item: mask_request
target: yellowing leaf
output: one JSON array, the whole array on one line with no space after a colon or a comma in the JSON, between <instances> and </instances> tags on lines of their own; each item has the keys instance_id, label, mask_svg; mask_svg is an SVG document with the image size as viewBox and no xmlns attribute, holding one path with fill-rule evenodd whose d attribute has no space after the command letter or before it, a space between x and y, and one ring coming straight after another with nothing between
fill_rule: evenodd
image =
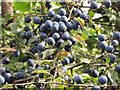
<instances>
[{"instance_id":1,"label":"yellowing leaf","mask_svg":"<svg viewBox=\"0 0 120 90\"><path fill-rule=\"evenodd\" d=\"M68 56L69 53L70 55L70 52L63 51L63 52L57 54L56 57L61 57L62 58Z\"/></svg>"},{"instance_id":2,"label":"yellowing leaf","mask_svg":"<svg viewBox=\"0 0 120 90\"><path fill-rule=\"evenodd\" d=\"M70 5L74 5L76 3L72 2L69 2Z\"/></svg>"},{"instance_id":3,"label":"yellowing leaf","mask_svg":"<svg viewBox=\"0 0 120 90\"><path fill-rule=\"evenodd\" d=\"M98 31L100 31L100 28L97 26L95 26L95 30Z\"/></svg>"},{"instance_id":4,"label":"yellowing leaf","mask_svg":"<svg viewBox=\"0 0 120 90\"><path fill-rule=\"evenodd\" d=\"M97 32L99 36L101 33L100 31Z\"/></svg>"},{"instance_id":5,"label":"yellowing leaf","mask_svg":"<svg viewBox=\"0 0 120 90\"><path fill-rule=\"evenodd\" d=\"M99 32L101 31L99 26L97 25L95 25L95 30L97 31L98 35L102 34Z\"/></svg>"},{"instance_id":6,"label":"yellowing leaf","mask_svg":"<svg viewBox=\"0 0 120 90\"><path fill-rule=\"evenodd\" d=\"M85 21L81 18L80 17L76 18L82 27L85 25Z\"/></svg>"},{"instance_id":7,"label":"yellowing leaf","mask_svg":"<svg viewBox=\"0 0 120 90\"><path fill-rule=\"evenodd\" d=\"M32 73L32 74L37 73L46 73L50 75L49 71L41 69L35 69Z\"/></svg>"},{"instance_id":8,"label":"yellowing leaf","mask_svg":"<svg viewBox=\"0 0 120 90\"><path fill-rule=\"evenodd\" d=\"M83 35L78 34L80 35L74 35L75 38L82 44L86 44L85 41L85 39L81 36Z\"/></svg>"}]
</instances>

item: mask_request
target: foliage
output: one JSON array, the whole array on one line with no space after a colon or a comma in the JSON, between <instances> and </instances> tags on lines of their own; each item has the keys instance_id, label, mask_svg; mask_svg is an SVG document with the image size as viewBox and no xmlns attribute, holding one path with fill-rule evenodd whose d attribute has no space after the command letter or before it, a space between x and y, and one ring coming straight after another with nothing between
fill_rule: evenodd
<instances>
[{"instance_id":1,"label":"foliage","mask_svg":"<svg viewBox=\"0 0 120 90\"><path fill-rule=\"evenodd\" d=\"M119 8L116 3L112 2L112 6L107 6L101 2L93 3L93 5L96 4L100 5L100 7L94 7L87 3L89 5L85 7L84 2L24 2L14 2L14 16L7 16L7 20L2 18L3 23L2 24L2 33L0 33L2 37L0 42L1 42L0 52L2 55L0 71L2 76L6 79L4 83L1 84L1 78L0 81L1 88L10 88L23 89L30 88L34 89L47 88L47 89L52 88L76 89L77 88L92 88L92 86L97 85L104 89L109 88L115 88L119 89L120 78L120 73L115 70L116 65L120 64L119 60L120 58L120 44L116 45L113 45L115 51L110 51L103 49L99 44L100 40L98 38L99 34L104 34L106 37L105 41L108 45L112 45L112 41L115 39L120 43L120 36L116 39L116 35L114 36L115 32L119 32L120 28L119 27L118 18L120 18L118 12L117 8ZM52 10L61 14L60 8L64 8L63 12L67 17L72 24L74 23L76 26L73 26L72 30L68 30L62 29L66 31L61 31L60 37L66 39L70 36L67 35L73 36L69 40L65 40L62 44L55 47L56 40L52 39L47 38L53 36L49 30L46 32L47 29L43 29L43 32L48 35L42 41L40 37L42 35L40 29L43 23L49 27L51 27L51 22L47 23L46 20L49 19L52 21L54 20L48 16L48 10ZM102 86L99 82L103 82L100 79L101 76L107 77L107 80L105 77L105 82ZM26 23L24 19L27 17L30 17L31 19L30 23ZM113 54L116 56L115 60L111 59L109 55ZM7 61L7 65L5 59L3 60L4 57L8 57L11 61ZM5 24L9 21L13 19L14 21L8 25ZM6 78L5 77L5 73L10 73L11 75ZM42 22L37 21L37 17ZM25 30L25 29L26 26L30 27ZM66 23L65 19L61 20ZM69 48L70 41L72 44ZM80 78L76 76L80 74ZM28 59L32 60L28 62ZM87 7L87 12L85 11ZM69 34L64 33L67 32ZM102 36L99 38L103 38ZM76 30L77 25L78 27Z\"/></svg>"}]
</instances>

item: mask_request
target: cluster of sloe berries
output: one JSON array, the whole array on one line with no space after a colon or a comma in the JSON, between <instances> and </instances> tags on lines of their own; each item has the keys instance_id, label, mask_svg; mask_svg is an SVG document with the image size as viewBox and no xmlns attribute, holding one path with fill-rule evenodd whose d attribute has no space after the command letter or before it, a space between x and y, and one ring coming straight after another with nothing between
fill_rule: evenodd
<instances>
[{"instance_id":1,"label":"cluster of sloe berries","mask_svg":"<svg viewBox=\"0 0 120 90\"><path fill-rule=\"evenodd\" d=\"M47 48L49 46L53 48L56 48L60 50L64 50L68 52L71 52L72 50L72 44L73 46L76 42L76 38L73 37L70 32L72 30L77 30L80 28L81 28L79 21L75 18L70 18L68 13L67 12L64 8L60 8L57 13L53 10L49 10L47 14L47 16L43 17L36 16L32 17L28 16L24 18L25 23L28 24L33 22L36 25L34 26L39 26L34 30L30 30L32 29L28 26L25 26L24 28L24 32L22 32L20 38L22 39L26 39L27 42L24 44L27 44L29 40L34 37L37 37L31 46L31 49L29 50L31 53L36 55L36 53L38 53L40 58L43 57L43 53ZM44 65L44 67L39 67L41 66L37 65L33 59L30 58L26 60L27 65L31 68L30 69L26 71L19 71L16 73L11 73L10 69L8 69L4 67L0 67L0 86L6 82L9 83L13 83L15 80L24 79L28 76L27 75L26 73L32 74L33 71L37 69L43 70L42 69L47 70L45 69L50 69L50 65ZM114 63L116 61L116 57L115 52L120 55L120 50L117 50L118 45L119 47L120 39L120 32L114 32L112 36L112 41L107 43L107 38L104 34L100 34L98 37L99 43L98 41L98 46L103 52L107 53L110 60L110 63ZM94 78L97 78L98 76L98 83L102 85L108 82L108 78L106 75L102 75L100 76L99 72L96 70L91 70L90 72L89 70L89 75ZM74 8L71 15L75 17L79 17L84 20L88 20L88 18L87 14L84 13L79 10L80 9ZM61 62L63 66L64 67L69 64L74 62L74 57L72 56L67 56L69 57L65 57ZM81 84L84 80L82 76L83 75L76 75L73 81L77 83L77 84ZM6 65L10 63L10 61L9 57L5 57L1 60L2 64ZM92 9L96 9L98 8L98 4L96 1L92 1L90 7ZM15 58L16 57L20 56L20 50L15 50L17 51L12 52L12 54ZM103 5L107 8L111 7L111 2L108 0L107 2L103 2ZM116 65L115 67L115 71L119 73L120 73L120 65ZM94 85L92 88L92 90L100 90L100 86ZM44 77L44 73L39 73L37 74L39 78L43 78ZM65 81L69 82L72 80L67 76L65 76L64 79ZM68 44L61 48L61 44L65 42L68 42ZM16 45L17 44L13 43L9 46L11 47L15 47ZM54 59L54 56L50 56L46 59ZM99 13L104 14L107 12L104 10L103 10Z\"/></svg>"},{"instance_id":2,"label":"cluster of sloe berries","mask_svg":"<svg viewBox=\"0 0 120 90\"><path fill-rule=\"evenodd\" d=\"M99 8L98 5L99 4L95 1L92 1L90 7L91 9L95 9ZM103 5L107 8L111 7L111 5L112 5L110 0L104 0L103 3ZM101 12L101 13L105 11L104 10L102 11Z\"/></svg>"},{"instance_id":3,"label":"cluster of sloe berries","mask_svg":"<svg viewBox=\"0 0 120 90\"><path fill-rule=\"evenodd\" d=\"M116 31L118 32L115 32L113 33L111 42L108 42L109 43L111 44L109 45L107 44L107 38L104 34L100 34L98 37L99 42L98 43L98 47L106 53L108 54L107 56L109 57L110 61L110 63L114 63L116 61L116 57L115 52L119 55L120 55L119 53L119 49L118 51L117 48L119 45L120 40L119 42L120 38L120 32ZM98 83L102 85L109 82L109 77L106 75L102 75L96 70L87 70L89 71L85 71L84 73L88 73L91 77L96 78L98 78ZM82 84L82 83L84 80L82 76L80 75L78 75L74 77L74 82L76 82L78 84ZM63 62L62 60L63 65L68 65L66 64L70 63L69 57L65 57L67 58L64 58ZM120 73L120 65L116 65L114 71L117 71L115 72ZM100 90L101 88L100 86L94 85L92 88L92 90ZM71 79L67 76L64 77L65 81L70 82L71 82Z\"/></svg>"},{"instance_id":4,"label":"cluster of sloe berries","mask_svg":"<svg viewBox=\"0 0 120 90\"><path fill-rule=\"evenodd\" d=\"M119 54L119 50L117 50L117 48L119 45L120 40L119 42L120 38L120 32L114 32L112 36L112 40L111 41L107 40L109 41L107 44L107 41L104 41L108 39L107 38L104 34L100 34L98 37L99 42L98 43L98 47L101 48L102 51L104 51L109 54L110 62L110 63L114 63L116 59L116 55L113 53L117 52L117 54ZM108 45L108 43L109 43L109 44Z\"/></svg>"},{"instance_id":5,"label":"cluster of sloe berries","mask_svg":"<svg viewBox=\"0 0 120 90\"><path fill-rule=\"evenodd\" d=\"M69 31L72 30L77 30L79 27L79 21L78 23L77 19L68 20L68 18L66 10L64 8L60 8L58 11L58 13L54 13L56 12L52 10L48 11L48 17L41 18L37 16L34 16L33 19L29 16L25 17L24 21L25 21L26 25L28 22L28 24L32 22L37 26L38 25L39 32L37 33L36 37L39 36L33 43L34 46L30 50L30 52L34 54L39 53L39 57L42 57L43 55L43 53L46 49L46 45L49 45L53 47L53 48L57 48L60 49L60 45L66 41L69 43L64 47L64 49L65 51L70 52L72 49L72 44L73 46L76 42L76 39L72 36L71 36ZM11 73L10 69L8 69L4 67L0 67L0 84L4 84L5 82L9 83L13 83L16 80L23 79L27 77L26 73L30 73L30 74L36 69L50 69L50 67L49 65L45 65L44 67L37 66L34 60L30 58L27 60L26 61L27 65L31 67L27 72L21 71L20 71L16 73ZM24 29L24 32L22 32L20 38L22 39L26 39L28 41L35 36L34 30L33 32L29 26L26 26L22 29ZM74 61L74 57L73 56L69 56L65 58L64 59L62 62L63 66L73 62ZM5 57L1 60L2 64L6 65L10 63L10 59L9 57ZM20 56L20 50L15 50L17 51L12 52L12 56L16 57ZM73 14L76 14L78 18L79 15L80 17L80 13L82 14L78 9L74 10ZM44 73L38 73L38 76L41 78L43 78L44 74L43 76ZM10 45L11 48L16 46L15 42ZM47 58L49 59L53 58L51 57Z\"/></svg>"},{"instance_id":6,"label":"cluster of sloe berries","mask_svg":"<svg viewBox=\"0 0 120 90\"><path fill-rule=\"evenodd\" d=\"M79 26L79 21L78 23L77 19L69 20L68 19L66 10L63 8L62 8L58 10L58 13L54 13L56 12L52 10L48 11L48 15L47 19L42 20L41 18L37 16L33 17L33 21L34 23L39 25L39 36L40 36L37 40L36 38L36 42L38 42L39 38L41 42L40 43L35 45L30 51L35 54L36 53L40 51L42 51L46 50L46 44L51 45L56 48L59 48L62 43L66 41L68 41L69 44L64 47L65 51L70 52L72 49L72 45L74 45L76 41L76 39L72 36L70 35L69 31L74 29L77 30ZM22 40L23 39L27 39L27 40L33 37L34 36L33 32L31 32L29 27L27 26L25 26L24 29L25 33L24 31L21 35ZM25 20L26 23L30 23L31 21L31 17L26 17ZM79 10L75 10L75 12L73 12L79 14Z\"/></svg>"}]
</instances>

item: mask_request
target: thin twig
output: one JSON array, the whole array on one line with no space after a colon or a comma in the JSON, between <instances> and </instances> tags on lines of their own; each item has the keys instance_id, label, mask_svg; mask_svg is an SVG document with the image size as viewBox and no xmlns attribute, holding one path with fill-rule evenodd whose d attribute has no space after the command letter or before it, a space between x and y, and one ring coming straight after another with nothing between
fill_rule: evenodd
<instances>
[{"instance_id":1,"label":"thin twig","mask_svg":"<svg viewBox=\"0 0 120 90\"><path fill-rule=\"evenodd\" d=\"M72 12L73 12L74 6L73 6L69 14L68 19L69 20L70 20Z\"/></svg>"},{"instance_id":2,"label":"thin twig","mask_svg":"<svg viewBox=\"0 0 120 90\"><path fill-rule=\"evenodd\" d=\"M34 16L45 17L49 15L40 15L40 13L32 13L30 14L25 14L28 16Z\"/></svg>"},{"instance_id":3,"label":"thin twig","mask_svg":"<svg viewBox=\"0 0 120 90\"><path fill-rule=\"evenodd\" d=\"M34 31L32 31L36 34L34 35L37 35L37 31L36 33L37 29L39 29L40 25L39 26L38 25Z\"/></svg>"},{"instance_id":4,"label":"thin twig","mask_svg":"<svg viewBox=\"0 0 120 90\"><path fill-rule=\"evenodd\" d=\"M19 83L20 82L32 80L32 79L36 77L29 77L29 78L17 80L14 81L14 83Z\"/></svg>"},{"instance_id":5,"label":"thin twig","mask_svg":"<svg viewBox=\"0 0 120 90\"><path fill-rule=\"evenodd\" d=\"M82 63L80 62L75 64L74 64L71 66L67 67L67 69L71 69L79 66L85 64L86 66L86 63ZM106 67L108 65L104 64L87 64L90 66L101 66Z\"/></svg>"}]
</instances>

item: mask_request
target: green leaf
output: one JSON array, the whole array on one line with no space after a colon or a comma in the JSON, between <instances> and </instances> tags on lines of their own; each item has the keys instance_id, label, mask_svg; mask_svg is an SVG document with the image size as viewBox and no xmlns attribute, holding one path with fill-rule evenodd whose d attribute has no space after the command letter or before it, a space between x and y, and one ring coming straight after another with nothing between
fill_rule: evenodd
<instances>
[{"instance_id":1,"label":"green leaf","mask_svg":"<svg viewBox=\"0 0 120 90\"><path fill-rule=\"evenodd\" d=\"M22 70L20 69L24 66L23 62L16 62L15 65L17 69L18 70Z\"/></svg>"},{"instance_id":2,"label":"green leaf","mask_svg":"<svg viewBox=\"0 0 120 90\"><path fill-rule=\"evenodd\" d=\"M10 89L10 88L13 89L13 85L11 84L5 84L5 86L4 84L2 88L6 88L6 87Z\"/></svg>"},{"instance_id":3,"label":"green leaf","mask_svg":"<svg viewBox=\"0 0 120 90\"><path fill-rule=\"evenodd\" d=\"M107 56L105 56L106 62L107 63L109 64L110 62L110 58Z\"/></svg>"},{"instance_id":4,"label":"green leaf","mask_svg":"<svg viewBox=\"0 0 120 90\"><path fill-rule=\"evenodd\" d=\"M86 58L82 58L81 60L82 64L83 62L87 64L88 63L90 63L90 60Z\"/></svg>"},{"instance_id":5,"label":"green leaf","mask_svg":"<svg viewBox=\"0 0 120 90\"><path fill-rule=\"evenodd\" d=\"M118 78L120 81L120 73L115 72L118 74Z\"/></svg>"},{"instance_id":6,"label":"green leaf","mask_svg":"<svg viewBox=\"0 0 120 90\"><path fill-rule=\"evenodd\" d=\"M74 86L72 90L80 90L79 86Z\"/></svg>"},{"instance_id":7,"label":"green leaf","mask_svg":"<svg viewBox=\"0 0 120 90\"><path fill-rule=\"evenodd\" d=\"M66 87L66 90L73 90L72 87Z\"/></svg>"},{"instance_id":8,"label":"green leaf","mask_svg":"<svg viewBox=\"0 0 120 90\"><path fill-rule=\"evenodd\" d=\"M66 46L66 45L70 43L67 41L63 42L60 46L60 48L62 48Z\"/></svg>"},{"instance_id":9,"label":"green leaf","mask_svg":"<svg viewBox=\"0 0 120 90\"><path fill-rule=\"evenodd\" d=\"M49 56L53 54L55 50L56 49L48 49L45 51L44 52L43 56L44 54L44 58Z\"/></svg>"},{"instance_id":10,"label":"green leaf","mask_svg":"<svg viewBox=\"0 0 120 90\"><path fill-rule=\"evenodd\" d=\"M14 5L14 9L17 10L21 11L22 12L27 12L25 11L30 10L30 2L15 2Z\"/></svg>"},{"instance_id":11,"label":"green leaf","mask_svg":"<svg viewBox=\"0 0 120 90\"><path fill-rule=\"evenodd\" d=\"M91 31L92 37L96 32L96 30L95 29L91 29Z\"/></svg>"},{"instance_id":12,"label":"green leaf","mask_svg":"<svg viewBox=\"0 0 120 90\"><path fill-rule=\"evenodd\" d=\"M13 31L10 31L3 29L3 33L5 36L9 35L13 35L12 32Z\"/></svg>"},{"instance_id":13,"label":"green leaf","mask_svg":"<svg viewBox=\"0 0 120 90\"><path fill-rule=\"evenodd\" d=\"M109 77L111 81L115 82L118 77L118 73L113 70L112 68L110 71L109 69L108 76Z\"/></svg>"},{"instance_id":14,"label":"green leaf","mask_svg":"<svg viewBox=\"0 0 120 90\"><path fill-rule=\"evenodd\" d=\"M89 14L92 18L93 17L95 13L92 11L90 11Z\"/></svg>"},{"instance_id":15,"label":"green leaf","mask_svg":"<svg viewBox=\"0 0 120 90\"><path fill-rule=\"evenodd\" d=\"M64 85L59 85L59 88L62 90L63 89L64 90Z\"/></svg>"},{"instance_id":16,"label":"green leaf","mask_svg":"<svg viewBox=\"0 0 120 90\"><path fill-rule=\"evenodd\" d=\"M37 38L35 35L34 37L30 38L28 42L28 45L35 41Z\"/></svg>"},{"instance_id":17,"label":"green leaf","mask_svg":"<svg viewBox=\"0 0 120 90\"><path fill-rule=\"evenodd\" d=\"M16 65L15 67L14 63L10 63L7 65L5 65L5 67L15 71L17 70Z\"/></svg>"},{"instance_id":18,"label":"green leaf","mask_svg":"<svg viewBox=\"0 0 120 90\"><path fill-rule=\"evenodd\" d=\"M50 75L51 75L48 70L39 69L35 69L32 73L32 74L37 73L46 73Z\"/></svg>"},{"instance_id":19,"label":"green leaf","mask_svg":"<svg viewBox=\"0 0 120 90\"><path fill-rule=\"evenodd\" d=\"M51 87L50 83L49 85L48 83L46 86L46 89L50 89Z\"/></svg>"},{"instance_id":20,"label":"green leaf","mask_svg":"<svg viewBox=\"0 0 120 90\"><path fill-rule=\"evenodd\" d=\"M32 85L27 86L27 88L32 89L34 88L35 90L36 86L34 84L30 84Z\"/></svg>"},{"instance_id":21,"label":"green leaf","mask_svg":"<svg viewBox=\"0 0 120 90\"><path fill-rule=\"evenodd\" d=\"M84 26L85 25L85 21L81 18L79 17L77 18L76 18L81 25Z\"/></svg>"},{"instance_id":22,"label":"green leaf","mask_svg":"<svg viewBox=\"0 0 120 90\"><path fill-rule=\"evenodd\" d=\"M68 75L72 76L70 68L69 70L67 70Z\"/></svg>"},{"instance_id":23,"label":"green leaf","mask_svg":"<svg viewBox=\"0 0 120 90\"><path fill-rule=\"evenodd\" d=\"M89 33L90 34L88 31L84 30L82 35L86 41L88 38Z\"/></svg>"}]
</instances>

